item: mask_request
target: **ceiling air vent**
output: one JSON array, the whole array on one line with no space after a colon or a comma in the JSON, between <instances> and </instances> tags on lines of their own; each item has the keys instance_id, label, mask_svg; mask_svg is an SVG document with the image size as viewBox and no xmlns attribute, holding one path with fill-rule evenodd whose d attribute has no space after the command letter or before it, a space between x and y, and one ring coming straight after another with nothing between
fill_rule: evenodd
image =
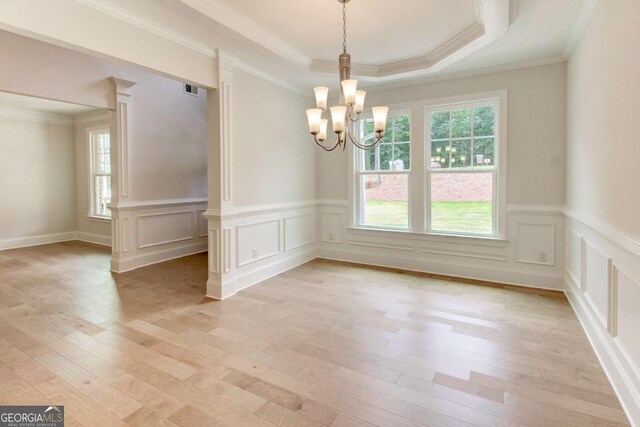
<instances>
[{"instance_id":1,"label":"ceiling air vent","mask_svg":"<svg viewBox=\"0 0 640 427\"><path fill-rule=\"evenodd\" d=\"M188 84L185 83L184 86L184 92L191 95L196 96L198 96L198 87Z\"/></svg>"}]
</instances>

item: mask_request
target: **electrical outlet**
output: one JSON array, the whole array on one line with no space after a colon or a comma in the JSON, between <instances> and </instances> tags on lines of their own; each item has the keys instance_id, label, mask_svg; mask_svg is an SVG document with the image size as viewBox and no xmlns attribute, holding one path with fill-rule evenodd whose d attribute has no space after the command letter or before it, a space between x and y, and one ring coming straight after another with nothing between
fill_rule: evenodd
<instances>
[{"instance_id":1,"label":"electrical outlet","mask_svg":"<svg viewBox=\"0 0 640 427\"><path fill-rule=\"evenodd\" d=\"M547 252L545 251L541 251L539 252L538 261L541 263L547 263Z\"/></svg>"},{"instance_id":2,"label":"electrical outlet","mask_svg":"<svg viewBox=\"0 0 640 427\"><path fill-rule=\"evenodd\" d=\"M257 248L253 248L253 257L255 260L258 256L258 250Z\"/></svg>"}]
</instances>

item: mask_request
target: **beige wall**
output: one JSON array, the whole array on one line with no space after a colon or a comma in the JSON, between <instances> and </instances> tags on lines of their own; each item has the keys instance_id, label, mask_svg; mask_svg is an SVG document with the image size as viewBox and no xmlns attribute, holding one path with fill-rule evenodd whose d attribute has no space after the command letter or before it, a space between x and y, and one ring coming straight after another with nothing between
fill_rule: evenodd
<instances>
[{"instance_id":1,"label":"beige wall","mask_svg":"<svg viewBox=\"0 0 640 427\"><path fill-rule=\"evenodd\" d=\"M309 135L306 123L305 109L312 105L313 101L291 91L241 71L234 69L232 100L232 181L234 206L247 206L313 200L316 196L316 147Z\"/></svg>"},{"instance_id":2,"label":"beige wall","mask_svg":"<svg viewBox=\"0 0 640 427\"><path fill-rule=\"evenodd\" d=\"M3 117L0 113L0 240L23 238L75 231L75 205L74 196L75 177L73 125L54 124L28 119Z\"/></svg>"},{"instance_id":3,"label":"beige wall","mask_svg":"<svg viewBox=\"0 0 640 427\"><path fill-rule=\"evenodd\" d=\"M568 69L568 135L567 206L578 213L591 216L624 233L640 238L640 198L638 191L640 180L640 129L637 124L640 113L640 31L636 21L640 14L640 2L632 0L600 1L582 38L569 62Z\"/></svg>"},{"instance_id":4,"label":"beige wall","mask_svg":"<svg viewBox=\"0 0 640 427\"><path fill-rule=\"evenodd\" d=\"M508 93L508 186L507 203L512 204L523 204L564 205L565 196L566 63L551 65L421 85L385 91L370 91L367 96L367 108L374 105L384 105L507 89ZM318 153L318 191L320 199L347 199L347 154L337 149L334 153Z\"/></svg>"},{"instance_id":5,"label":"beige wall","mask_svg":"<svg viewBox=\"0 0 640 427\"><path fill-rule=\"evenodd\" d=\"M199 98L183 93L182 83L117 62L98 58L6 32L0 30L0 90L104 108L114 108L114 88L108 78L113 76L137 82L133 89L132 121L130 146L131 178L131 201L139 201L206 197L206 155L207 151L206 128L206 91L201 90Z\"/></svg>"}]
</instances>

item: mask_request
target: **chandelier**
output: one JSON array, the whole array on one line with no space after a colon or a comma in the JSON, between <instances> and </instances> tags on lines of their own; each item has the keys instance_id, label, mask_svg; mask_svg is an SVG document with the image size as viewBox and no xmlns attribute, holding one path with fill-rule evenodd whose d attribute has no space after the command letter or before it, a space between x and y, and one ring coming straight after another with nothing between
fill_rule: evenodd
<instances>
[{"instance_id":1,"label":"chandelier","mask_svg":"<svg viewBox=\"0 0 640 427\"><path fill-rule=\"evenodd\" d=\"M350 79L351 65L351 56L347 53L346 40L346 4L351 0L337 0L342 3L343 27L343 53L339 55L339 74L342 89L339 94L339 106L330 107L333 131L338 135L334 144L324 145L327 135L328 120L322 117L326 110L329 88L323 86L314 88L316 100L316 108L306 110L310 132L317 144L326 151L331 151L339 147L346 148L347 137L357 148L368 150L376 148L385 135L388 107L384 106L377 106L372 108L374 125L375 138L374 142L368 144L360 141L353 134L353 124L359 120L360 114L364 111L365 91L357 90L357 80Z\"/></svg>"}]
</instances>

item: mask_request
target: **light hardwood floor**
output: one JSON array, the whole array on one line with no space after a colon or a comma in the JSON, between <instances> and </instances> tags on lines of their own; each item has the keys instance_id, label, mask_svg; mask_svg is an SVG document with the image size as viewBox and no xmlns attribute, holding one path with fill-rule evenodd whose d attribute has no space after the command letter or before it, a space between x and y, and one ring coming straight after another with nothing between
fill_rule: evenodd
<instances>
[{"instance_id":1,"label":"light hardwood floor","mask_svg":"<svg viewBox=\"0 0 640 427\"><path fill-rule=\"evenodd\" d=\"M72 242L0 252L0 404L64 404L68 426L164 425L193 426L234 425L324 426L511 425L545 426L628 425L625 416L568 302L561 293L458 283L433 277L317 260L249 288L223 303L203 298L206 279L206 254L188 257L113 276L108 272L109 254L107 248Z\"/></svg>"}]
</instances>

